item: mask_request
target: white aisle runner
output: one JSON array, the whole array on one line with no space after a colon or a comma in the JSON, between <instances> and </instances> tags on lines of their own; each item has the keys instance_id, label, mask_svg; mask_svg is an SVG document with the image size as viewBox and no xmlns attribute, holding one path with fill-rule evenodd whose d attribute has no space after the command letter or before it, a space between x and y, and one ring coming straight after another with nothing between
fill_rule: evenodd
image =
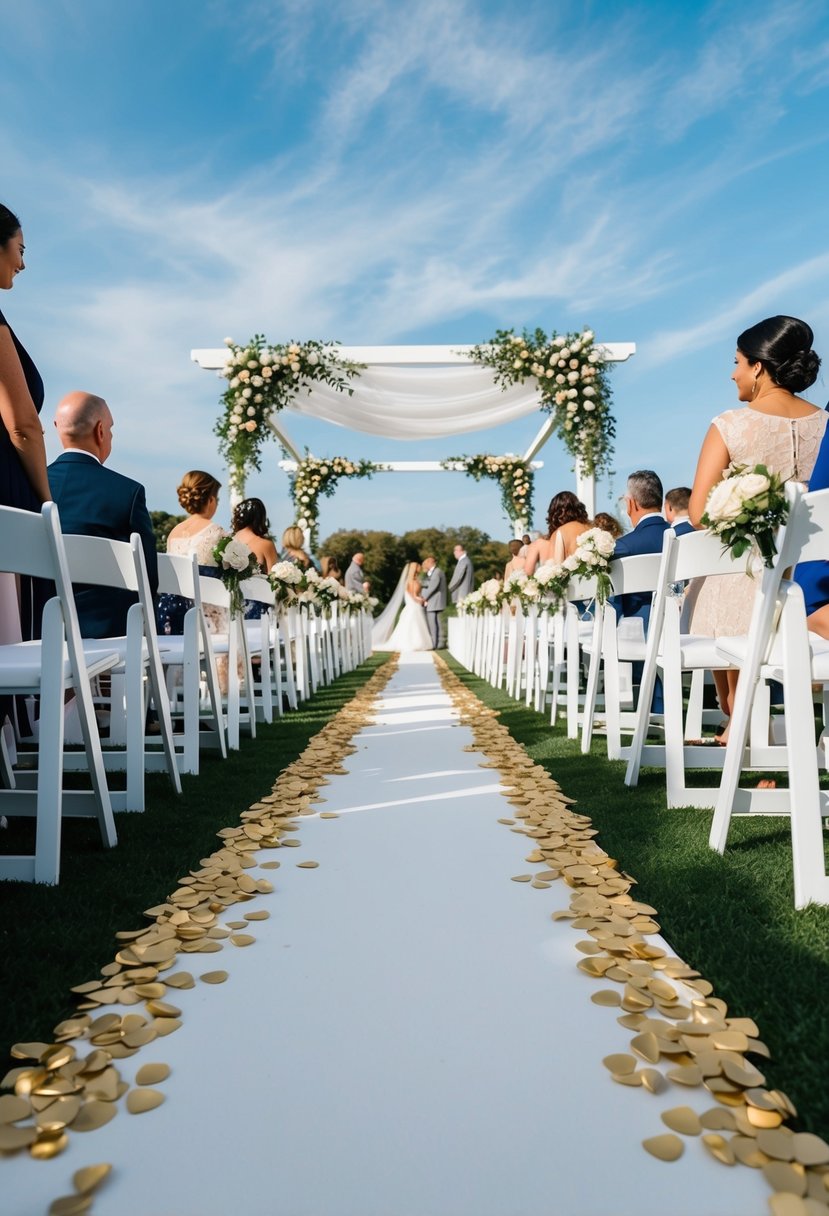
<instances>
[{"instance_id":1,"label":"white aisle runner","mask_svg":"<svg viewBox=\"0 0 829 1216\"><path fill-rule=\"evenodd\" d=\"M472 737L458 722L429 655L408 655L382 696L377 723L357 736L347 776L332 777L322 810L339 812L338 820L301 819L302 848L259 854L280 860L275 893L244 906L269 908L271 919L254 925L255 945L183 963L197 975L220 966L231 973L226 984L175 993L185 1025L118 1065L128 1080L148 1060L171 1065L164 1106L138 1117L123 1112L96 1133L72 1135L68 1151L50 1162L14 1157L0 1164L0 1209L9 1216L42 1216L55 1196L68 1193L73 1170L97 1162L112 1162L113 1176L95 1197L94 1216L555 1216L759 1216L767 1211L768 1188L756 1170L720 1167L693 1138L680 1162L653 1160L641 1147L642 1138L665 1132L659 1112L680 1104L712 1105L705 1091L669 1091L658 1096L614 1084L601 1061L606 1054L629 1050L630 1033L616 1024L616 1011L591 1004L595 983L576 969L578 933L549 914L568 903L569 889L559 882L546 891L509 881L525 869L529 842L496 821L512 812L480 755L463 750ZM297 861L318 860L318 869L297 869Z\"/></svg>"}]
</instances>

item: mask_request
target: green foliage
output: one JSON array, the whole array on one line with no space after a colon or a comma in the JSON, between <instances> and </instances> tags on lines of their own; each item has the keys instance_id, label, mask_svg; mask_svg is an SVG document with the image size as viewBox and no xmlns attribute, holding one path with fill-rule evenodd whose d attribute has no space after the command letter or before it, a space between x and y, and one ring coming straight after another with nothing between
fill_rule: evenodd
<instances>
[{"instance_id":1,"label":"green foliage","mask_svg":"<svg viewBox=\"0 0 829 1216\"><path fill-rule=\"evenodd\" d=\"M173 527L186 518L183 514L174 515L162 510L149 512L155 538L155 545L158 552L166 552L167 538Z\"/></svg>"}]
</instances>

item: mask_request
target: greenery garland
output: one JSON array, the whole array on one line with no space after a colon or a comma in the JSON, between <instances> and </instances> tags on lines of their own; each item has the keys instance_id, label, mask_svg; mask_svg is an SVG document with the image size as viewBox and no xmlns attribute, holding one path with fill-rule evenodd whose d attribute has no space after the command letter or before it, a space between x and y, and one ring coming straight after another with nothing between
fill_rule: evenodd
<instances>
[{"instance_id":1,"label":"greenery garland","mask_svg":"<svg viewBox=\"0 0 829 1216\"><path fill-rule=\"evenodd\" d=\"M319 498L333 494L339 480L345 478L370 478L374 473L385 470L387 466L366 460L350 460L344 457L320 458L307 455L298 464L290 480L297 525L311 533L311 547L316 548L319 507Z\"/></svg>"},{"instance_id":2,"label":"greenery garland","mask_svg":"<svg viewBox=\"0 0 829 1216\"><path fill-rule=\"evenodd\" d=\"M224 339L229 353L221 374L229 383L221 398L222 412L214 429L219 438L219 447L229 469L231 482L241 490L249 472L261 468L261 447L269 432L265 424L271 415L291 404L299 390L318 380L350 395L354 392L348 381L359 375L362 366L339 358L336 353L337 343L312 340L306 342L269 345L263 335L257 334L244 345L238 345L230 338Z\"/></svg>"},{"instance_id":3,"label":"greenery garland","mask_svg":"<svg viewBox=\"0 0 829 1216\"><path fill-rule=\"evenodd\" d=\"M494 369L496 382L504 388L534 375L538 382L542 409L553 417L556 431L573 457L578 460L586 473L596 475L609 471L615 435L615 422L611 412L611 393L608 364L594 343L594 332L586 328L582 333L558 335L553 330L549 338L541 328L531 332L525 329L520 336L512 330L498 330L489 343L473 346L470 356L474 362Z\"/></svg>"},{"instance_id":4,"label":"greenery garland","mask_svg":"<svg viewBox=\"0 0 829 1216\"><path fill-rule=\"evenodd\" d=\"M532 517L533 473L531 466L520 457L509 455L498 456L480 454L473 456L450 457L440 463L442 468L463 471L477 481L487 478L497 480L501 488L502 507L511 523L521 522L528 527Z\"/></svg>"}]
</instances>

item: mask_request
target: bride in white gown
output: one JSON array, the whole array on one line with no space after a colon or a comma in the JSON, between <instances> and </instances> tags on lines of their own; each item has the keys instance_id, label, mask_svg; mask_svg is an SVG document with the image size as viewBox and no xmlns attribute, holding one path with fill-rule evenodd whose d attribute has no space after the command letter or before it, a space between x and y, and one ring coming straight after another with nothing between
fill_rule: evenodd
<instances>
[{"instance_id":1,"label":"bride in white gown","mask_svg":"<svg viewBox=\"0 0 829 1216\"><path fill-rule=\"evenodd\" d=\"M372 649L386 651L411 651L432 650L433 644L426 619L423 599L420 594L420 584L418 578L421 568L418 562L410 562L404 569L394 594L384 610L377 619L372 630ZM395 621L402 601L403 607L395 626Z\"/></svg>"}]
</instances>

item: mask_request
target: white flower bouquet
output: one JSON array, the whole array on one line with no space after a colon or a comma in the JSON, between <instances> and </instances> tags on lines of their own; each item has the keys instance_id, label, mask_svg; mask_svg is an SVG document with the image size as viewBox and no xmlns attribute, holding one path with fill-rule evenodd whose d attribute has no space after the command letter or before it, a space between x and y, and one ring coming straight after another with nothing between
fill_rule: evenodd
<instances>
[{"instance_id":1,"label":"white flower bouquet","mask_svg":"<svg viewBox=\"0 0 829 1216\"><path fill-rule=\"evenodd\" d=\"M612 587L609 575L609 567L615 547L615 540L611 534L599 528L591 528L581 535L576 550L563 563L571 578L595 578L597 583L596 598L600 603L605 603L609 597Z\"/></svg>"},{"instance_id":2,"label":"white flower bouquet","mask_svg":"<svg viewBox=\"0 0 829 1216\"><path fill-rule=\"evenodd\" d=\"M298 592L305 581L303 573L295 563L286 561L280 561L273 566L268 576L271 587L274 592L277 603L287 604L296 600Z\"/></svg>"},{"instance_id":3,"label":"white flower bouquet","mask_svg":"<svg viewBox=\"0 0 829 1216\"><path fill-rule=\"evenodd\" d=\"M221 580L230 592L231 612L236 613L243 611L244 601L240 587L242 582L261 572L258 562L250 547L231 537L223 537L213 549L213 557L219 569Z\"/></svg>"},{"instance_id":4,"label":"white flower bouquet","mask_svg":"<svg viewBox=\"0 0 829 1216\"><path fill-rule=\"evenodd\" d=\"M711 488L701 522L709 531L718 536L734 560L756 548L767 567L771 567L777 551L775 540L776 531L786 520L788 508L785 496L783 479L764 465L759 464L752 467L732 464L725 472L722 479ZM747 565L747 573L752 573Z\"/></svg>"}]
</instances>

